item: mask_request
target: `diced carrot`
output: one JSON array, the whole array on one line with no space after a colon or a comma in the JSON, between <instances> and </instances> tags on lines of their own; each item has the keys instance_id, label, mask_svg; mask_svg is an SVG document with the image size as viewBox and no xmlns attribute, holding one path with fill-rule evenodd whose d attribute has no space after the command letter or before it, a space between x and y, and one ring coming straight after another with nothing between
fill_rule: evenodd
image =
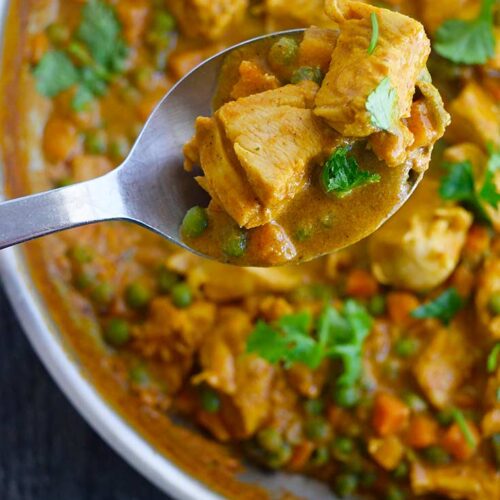
<instances>
[{"instance_id":1,"label":"diced carrot","mask_svg":"<svg viewBox=\"0 0 500 500\"><path fill-rule=\"evenodd\" d=\"M51 118L45 127L43 141L43 150L47 159L52 162L55 163L66 160L75 149L78 144L78 131L71 121L60 118Z\"/></svg>"},{"instance_id":2,"label":"diced carrot","mask_svg":"<svg viewBox=\"0 0 500 500\"><path fill-rule=\"evenodd\" d=\"M443 437L441 444L445 450L458 460L466 460L472 456L475 452L480 439L480 435L478 430L474 423L467 421L467 425L475 442L475 444L470 443L457 423L452 424L448 429Z\"/></svg>"},{"instance_id":3,"label":"diced carrot","mask_svg":"<svg viewBox=\"0 0 500 500\"><path fill-rule=\"evenodd\" d=\"M490 243L490 238L488 230L485 226L473 225L468 233L465 245L465 252L473 257L482 255L488 250Z\"/></svg>"},{"instance_id":4,"label":"diced carrot","mask_svg":"<svg viewBox=\"0 0 500 500\"><path fill-rule=\"evenodd\" d=\"M407 125L414 137L414 141L412 145L414 149L431 144L436 137L437 133L433 124L431 113L425 101L423 100L416 100L411 107L411 114L407 121Z\"/></svg>"},{"instance_id":5,"label":"diced carrot","mask_svg":"<svg viewBox=\"0 0 500 500\"><path fill-rule=\"evenodd\" d=\"M289 461L288 466L291 470L296 471L302 470L309 460L314 450L314 444L310 441L305 440L299 444L294 447L292 457Z\"/></svg>"},{"instance_id":6,"label":"diced carrot","mask_svg":"<svg viewBox=\"0 0 500 500\"><path fill-rule=\"evenodd\" d=\"M411 418L406 440L406 441L409 446L416 448L424 448L436 444L438 437L438 425L431 417L424 415L415 415Z\"/></svg>"},{"instance_id":7,"label":"diced carrot","mask_svg":"<svg viewBox=\"0 0 500 500\"><path fill-rule=\"evenodd\" d=\"M346 294L356 298L370 298L378 293L378 284L375 278L367 271L360 269L354 269L347 275L346 290Z\"/></svg>"},{"instance_id":8,"label":"diced carrot","mask_svg":"<svg viewBox=\"0 0 500 500\"><path fill-rule=\"evenodd\" d=\"M372 423L375 430L380 436L386 436L397 433L405 428L408 422L410 411L407 405L398 398L392 395L385 393L379 393L375 400Z\"/></svg>"},{"instance_id":9,"label":"diced carrot","mask_svg":"<svg viewBox=\"0 0 500 500\"><path fill-rule=\"evenodd\" d=\"M396 325L403 326L407 325L412 319L410 313L419 306L419 302L416 296L410 293L404 292L394 292L387 295L387 308L389 317Z\"/></svg>"}]
</instances>

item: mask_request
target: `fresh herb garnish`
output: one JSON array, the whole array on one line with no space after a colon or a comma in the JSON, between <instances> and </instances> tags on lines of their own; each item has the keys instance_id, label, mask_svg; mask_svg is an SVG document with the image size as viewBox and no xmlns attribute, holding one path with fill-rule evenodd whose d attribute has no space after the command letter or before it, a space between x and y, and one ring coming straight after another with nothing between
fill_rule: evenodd
<instances>
[{"instance_id":1,"label":"fresh herb garnish","mask_svg":"<svg viewBox=\"0 0 500 500\"><path fill-rule=\"evenodd\" d=\"M317 368L323 360L328 357L340 359L343 365L342 373L337 381L338 385L351 386L357 383L362 373L362 351L363 343L371 329L373 321L363 306L353 300L347 300L341 312L330 306L325 306L312 329L312 319L309 313L305 312L292 315L284 316L273 326L260 320L247 340L247 352L256 354L274 364L281 362L287 367L299 362L313 369Z\"/></svg>"},{"instance_id":2,"label":"fresh herb garnish","mask_svg":"<svg viewBox=\"0 0 500 500\"><path fill-rule=\"evenodd\" d=\"M127 53L127 48L122 37L122 29L114 10L112 6L101 0L89 0L82 10L82 20L74 35L76 38L63 50L49 50L34 69L37 90L47 97L53 97L77 84L77 88L71 106L78 111L82 109L94 98L104 95L110 83L116 75L124 71L124 66Z\"/></svg>"},{"instance_id":3,"label":"fresh herb garnish","mask_svg":"<svg viewBox=\"0 0 500 500\"><path fill-rule=\"evenodd\" d=\"M357 161L353 156L347 156L350 148L344 147L336 149L323 166L321 178L324 189L327 193L334 192L337 196L341 198L350 194L354 189L367 184L379 182L381 178L379 174L361 170Z\"/></svg>"},{"instance_id":4,"label":"fresh herb garnish","mask_svg":"<svg viewBox=\"0 0 500 500\"><path fill-rule=\"evenodd\" d=\"M411 316L419 319L432 318L436 318L446 325L451 321L456 314L463 306L463 299L454 287L448 289L434 300L415 309L411 312Z\"/></svg>"},{"instance_id":5,"label":"fresh herb garnish","mask_svg":"<svg viewBox=\"0 0 500 500\"><path fill-rule=\"evenodd\" d=\"M458 426L464 437L468 446L474 449L477 443L475 437L471 431L463 413L456 408L452 408L451 413L453 419Z\"/></svg>"},{"instance_id":6,"label":"fresh herb garnish","mask_svg":"<svg viewBox=\"0 0 500 500\"><path fill-rule=\"evenodd\" d=\"M371 23L372 29L372 33L370 43L368 49L368 53L369 55L373 54L374 51L377 45L379 34L379 29L378 18L375 12L372 12L370 16Z\"/></svg>"},{"instance_id":7,"label":"fresh herb garnish","mask_svg":"<svg viewBox=\"0 0 500 500\"><path fill-rule=\"evenodd\" d=\"M498 360L500 353L500 342L499 342L495 344L495 345L488 356L487 361L487 369L488 373L493 373L496 369L498 364Z\"/></svg>"},{"instance_id":8,"label":"fresh herb garnish","mask_svg":"<svg viewBox=\"0 0 500 500\"><path fill-rule=\"evenodd\" d=\"M453 19L445 21L437 31L434 44L434 48L438 54L456 63L471 64L483 64L489 59L493 57L495 52L495 40L493 28L493 7L496 0L483 0L481 9L477 18L472 20L465 20Z\"/></svg>"},{"instance_id":9,"label":"fresh herb garnish","mask_svg":"<svg viewBox=\"0 0 500 500\"><path fill-rule=\"evenodd\" d=\"M490 154L482 187L477 190L473 167L470 161L466 161L455 163L445 163L444 168L448 169L448 174L442 178L439 192L441 197L446 200L457 201L462 203L469 209L474 212L479 219L485 221L491 221L484 208L484 204L489 205L496 209L500 201L500 194L497 190L495 183L495 173L500 167L500 155L498 151L494 151L490 148Z\"/></svg>"},{"instance_id":10,"label":"fresh herb garnish","mask_svg":"<svg viewBox=\"0 0 500 500\"><path fill-rule=\"evenodd\" d=\"M371 92L366 102L366 110L370 113L372 125L382 130L390 132L393 128L395 117L397 102L397 92L392 86L389 77L385 77L379 84L376 89Z\"/></svg>"}]
</instances>

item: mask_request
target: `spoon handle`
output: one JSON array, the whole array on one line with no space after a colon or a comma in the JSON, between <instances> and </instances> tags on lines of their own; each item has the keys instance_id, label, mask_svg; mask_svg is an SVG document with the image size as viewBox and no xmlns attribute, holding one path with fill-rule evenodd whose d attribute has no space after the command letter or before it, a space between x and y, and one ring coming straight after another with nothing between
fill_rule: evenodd
<instances>
[{"instance_id":1,"label":"spoon handle","mask_svg":"<svg viewBox=\"0 0 500 500\"><path fill-rule=\"evenodd\" d=\"M62 188L0 203L0 249L4 248L55 232L100 221L123 219L127 218L118 183L116 174L112 172L102 177Z\"/></svg>"}]
</instances>

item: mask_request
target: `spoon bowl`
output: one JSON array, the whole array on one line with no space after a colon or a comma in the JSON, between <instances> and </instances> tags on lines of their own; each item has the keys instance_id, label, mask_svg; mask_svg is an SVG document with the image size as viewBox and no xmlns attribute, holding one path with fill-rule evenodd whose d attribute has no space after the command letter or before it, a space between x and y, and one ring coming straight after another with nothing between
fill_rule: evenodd
<instances>
[{"instance_id":1,"label":"spoon bowl","mask_svg":"<svg viewBox=\"0 0 500 500\"><path fill-rule=\"evenodd\" d=\"M150 229L174 243L197 254L201 253L189 247L182 241L179 230L187 210L196 205L206 206L210 198L183 169L183 146L193 136L195 120L199 116L210 116L212 112L212 103L217 87L221 68L225 58L229 53L250 44L259 43L266 39L303 33L305 29L295 29L261 36L230 47L203 62L175 84L154 110L124 162L111 172L99 178L46 192L0 203L0 249L59 231L97 222L116 220L129 221ZM422 178L422 174L413 179L408 194L381 223L385 222L407 200Z\"/></svg>"}]
</instances>

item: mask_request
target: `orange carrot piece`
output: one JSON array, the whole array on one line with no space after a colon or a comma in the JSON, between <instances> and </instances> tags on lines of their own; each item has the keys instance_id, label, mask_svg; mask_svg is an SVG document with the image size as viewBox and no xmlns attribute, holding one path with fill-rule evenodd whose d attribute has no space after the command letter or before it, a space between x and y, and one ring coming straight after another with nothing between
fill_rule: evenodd
<instances>
[{"instance_id":1,"label":"orange carrot piece","mask_svg":"<svg viewBox=\"0 0 500 500\"><path fill-rule=\"evenodd\" d=\"M418 449L427 447L436 444L438 439L438 425L431 417L424 415L415 415L411 418L406 440L407 444L412 447Z\"/></svg>"},{"instance_id":2,"label":"orange carrot piece","mask_svg":"<svg viewBox=\"0 0 500 500\"><path fill-rule=\"evenodd\" d=\"M468 441L457 423L452 424L448 429L443 437L441 443L444 449L450 453L454 457L458 460L466 460L473 456L477 448L480 439L480 435L478 430L474 423L467 421L467 425L475 441L474 445Z\"/></svg>"},{"instance_id":3,"label":"orange carrot piece","mask_svg":"<svg viewBox=\"0 0 500 500\"><path fill-rule=\"evenodd\" d=\"M390 319L397 325L404 326L411 322L412 320L410 313L420 305L416 296L410 293L404 292L394 292L387 295L387 308Z\"/></svg>"},{"instance_id":4,"label":"orange carrot piece","mask_svg":"<svg viewBox=\"0 0 500 500\"><path fill-rule=\"evenodd\" d=\"M432 116L425 100L418 100L413 103L411 107L411 114L407 121L407 125L414 137L414 142L412 146L414 149L431 144L435 138L436 134L435 128L432 122Z\"/></svg>"},{"instance_id":5,"label":"orange carrot piece","mask_svg":"<svg viewBox=\"0 0 500 500\"><path fill-rule=\"evenodd\" d=\"M367 271L360 269L353 269L347 277L346 288L346 294L356 298L369 298L377 294L379 288L376 279Z\"/></svg>"},{"instance_id":6,"label":"orange carrot piece","mask_svg":"<svg viewBox=\"0 0 500 500\"><path fill-rule=\"evenodd\" d=\"M294 447L292 457L288 465L289 469L294 471L298 471L302 470L309 460L314 450L314 445L311 441L303 441Z\"/></svg>"},{"instance_id":7,"label":"orange carrot piece","mask_svg":"<svg viewBox=\"0 0 500 500\"><path fill-rule=\"evenodd\" d=\"M408 422L410 411L408 406L398 398L392 395L385 393L379 393L376 398L374 406L372 424L376 432L381 436L386 436L395 434L404 429Z\"/></svg>"}]
</instances>

